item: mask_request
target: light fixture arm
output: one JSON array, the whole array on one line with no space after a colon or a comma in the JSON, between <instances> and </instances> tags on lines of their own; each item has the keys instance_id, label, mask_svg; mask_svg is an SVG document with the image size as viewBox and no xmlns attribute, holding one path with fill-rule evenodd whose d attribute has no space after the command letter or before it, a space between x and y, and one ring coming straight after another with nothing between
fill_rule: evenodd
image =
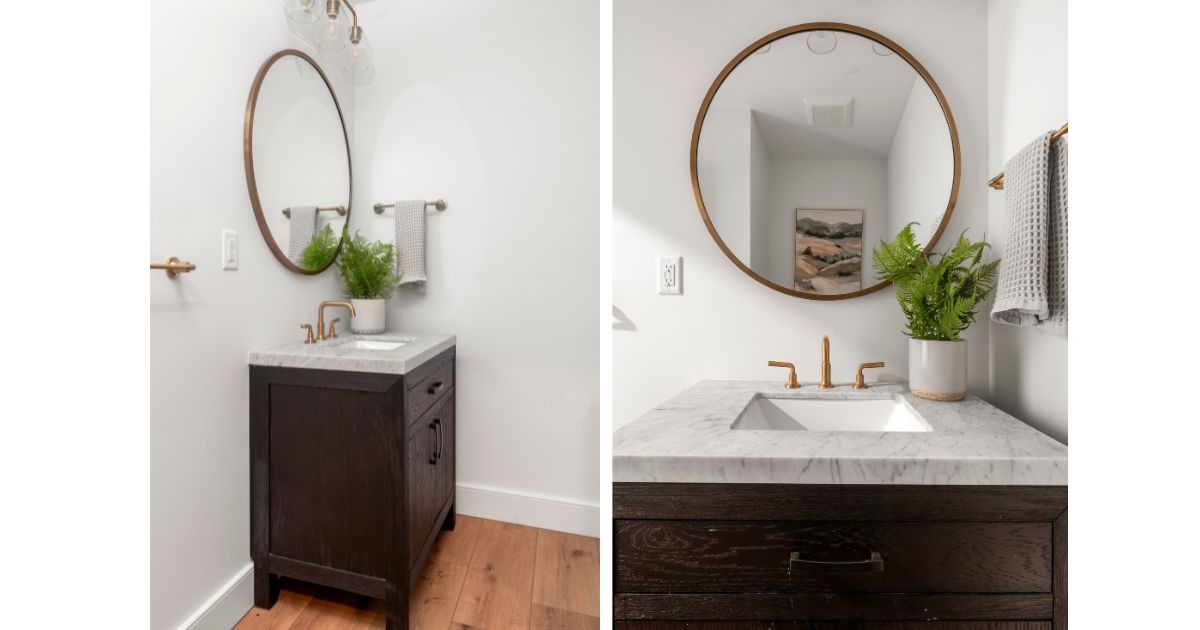
<instances>
[{"instance_id":1,"label":"light fixture arm","mask_svg":"<svg viewBox=\"0 0 1200 630\"><path fill-rule=\"evenodd\" d=\"M350 11L352 18L352 27L350 33L350 39L353 44L357 44L360 43L362 36L362 30L358 23L357 13L353 6L349 0L341 0Z\"/></svg>"}]
</instances>

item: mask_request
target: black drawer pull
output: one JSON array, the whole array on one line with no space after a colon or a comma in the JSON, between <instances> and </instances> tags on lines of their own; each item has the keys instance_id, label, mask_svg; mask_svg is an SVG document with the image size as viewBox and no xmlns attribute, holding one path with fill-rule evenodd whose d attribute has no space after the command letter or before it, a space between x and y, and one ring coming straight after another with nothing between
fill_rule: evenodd
<instances>
[{"instance_id":1,"label":"black drawer pull","mask_svg":"<svg viewBox=\"0 0 1200 630\"><path fill-rule=\"evenodd\" d=\"M436 419L431 421L428 427L432 432L432 436L434 441L434 450L429 459L429 463L434 466L437 462L437 455L440 448L440 432L438 428L438 420Z\"/></svg>"},{"instance_id":2,"label":"black drawer pull","mask_svg":"<svg viewBox=\"0 0 1200 630\"><path fill-rule=\"evenodd\" d=\"M443 381L437 381L429 386L426 391L428 395L434 395L440 390L443 385Z\"/></svg>"},{"instance_id":3,"label":"black drawer pull","mask_svg":"<svg viewBox=\"0 0 1200 630\"><path fill-rule=\"evenodd\" d=\"M872 551L869 559L854 561L822 561L805 559L801 558L799 552L791 552L789 562L789 571L816 573L869 573L882 572L884 568L883 560L879 552Z\"/></svg>"}]
</instances>

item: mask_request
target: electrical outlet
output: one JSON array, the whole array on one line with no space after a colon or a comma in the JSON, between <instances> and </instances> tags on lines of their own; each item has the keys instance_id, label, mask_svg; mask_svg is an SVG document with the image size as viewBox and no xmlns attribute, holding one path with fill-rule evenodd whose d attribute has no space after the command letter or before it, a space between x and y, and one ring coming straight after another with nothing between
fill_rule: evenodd
<instances>
[{"instance_id":1,"label":"electrical outlet","mask_svg":"<svg viewBox=\"0 0 1200 630\"><path fill-rule=\"evenodd\" d=\"M238 236L236 230L222 229L222 261L221 268L224 270L236 270L238 267Z\"/></svg>"},{"instance_id":2,"label":"electrical outlet","mask_svg":"<svg viewBox=\"0 0 1200 630\"><path fill-rule=\"evenodd\" d=\"M682 291L682 277L681 256L660 256L657 260L657 281L658 295L680 295Z\"/></svg>"}]
</instances>

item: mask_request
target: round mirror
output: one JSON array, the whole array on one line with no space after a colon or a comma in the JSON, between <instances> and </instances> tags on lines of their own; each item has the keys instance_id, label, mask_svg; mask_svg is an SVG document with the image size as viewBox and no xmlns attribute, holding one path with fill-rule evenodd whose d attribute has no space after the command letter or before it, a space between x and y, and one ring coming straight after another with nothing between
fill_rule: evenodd
<instances>
[{"instance_id":1,"label":"round mirror","mask_svg":"<svg viewBox=\"0 0 1200 630\"><path fill-rule=\"evenodd\" d=\"M707 93L696 120L691 145L691 181L703 220L722 251L744 272L773 289L802 298L828 300L859 297L887 286L874 280L871 249L883 239L891 239L905 224L917 222L917 233L931 252L953 210L958 189L960 165L958 138L951 111L935 81L917 60L889 39L866 29L838 23L812 23L787 28L766 36L747 47L724 68Z\"/></svg>"},{"instance_id":2,"label":"round mirror","mask_svg":"<svg viewBox=\"0 0 1200 630\"><path fill-rule=\"evenodd\" d=\"M311 57L299 50L283 50L271 56L261 67L252 86L247 107L244 132L244 159L249 194L258 225L267 244L279 261L290 270L305 274L317 274L329 267L341 249L349 219L351 199L351 170L349 141L339 102L327 77Z\"/></svg>"}]
</instances>

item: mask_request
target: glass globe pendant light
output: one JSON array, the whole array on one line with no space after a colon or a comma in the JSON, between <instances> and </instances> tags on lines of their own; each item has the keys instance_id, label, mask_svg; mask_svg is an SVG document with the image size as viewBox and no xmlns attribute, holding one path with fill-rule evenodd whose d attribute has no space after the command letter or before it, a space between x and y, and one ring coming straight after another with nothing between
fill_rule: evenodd
<instances>
[{"instance_id":1,"label":"glass globe pendant light","mask_svg":"<svg viewBox=\"0 0 1200 630\"><path fill-rule=\"evenodd\" d=\"M316 33L317 37L317 47L325 51L335 51L342 50L347 43L346 21L341 19L340 0L326 0L326 18L319 26Z\"/></svg>"},{"instance_id":2,"label":"glass globe pendant light","mask_svg":"<svg viewBox=\"0 0 1200 630\"><path fill-rule=\"evenodd\" d=\"M319 9L319 0L284 0L284 10L287 17L293 23L306 25L315 23L321 16Z\"/></svg>"},{"instance_id":3,"label":"glass globe pendant light","mask_svg":"<svg viewBox=\"0 0 1200 630\"><path fill-rule=\"evenodd\" d=\"M369 83L373 76L374 71L373 58L373 48L362 32L362 28L356 25L351 29L350 46L345 55L343 69L352 76L355 84L362 85Z\"/></svg>"}]
</instances>

